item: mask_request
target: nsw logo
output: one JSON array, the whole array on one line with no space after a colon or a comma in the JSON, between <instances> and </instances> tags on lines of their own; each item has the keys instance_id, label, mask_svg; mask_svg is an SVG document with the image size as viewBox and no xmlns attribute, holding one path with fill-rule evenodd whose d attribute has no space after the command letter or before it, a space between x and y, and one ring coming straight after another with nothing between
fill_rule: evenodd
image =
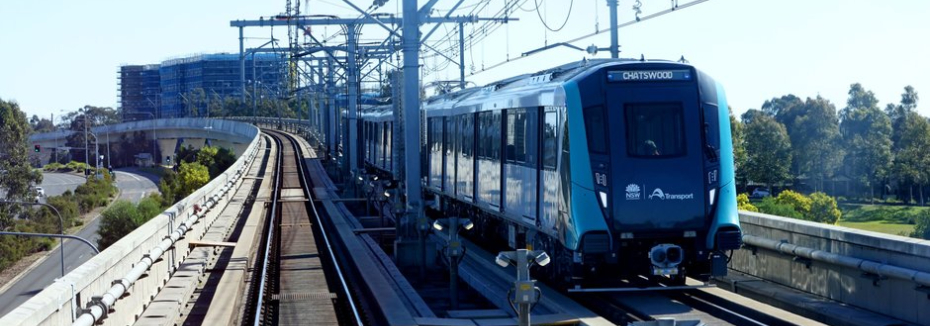
<instances>
[{"instance_id":1,"label":"nsw logo","mask_svg":"<svg viewBox=\"0 0 930 326\"><path fill-rule=\"evenodd\" d=\"M626 200L640 200L641 198L641 189L639 185L635 184L630 184L625 188L626 192Z\"/></svg>"}]
</instances>

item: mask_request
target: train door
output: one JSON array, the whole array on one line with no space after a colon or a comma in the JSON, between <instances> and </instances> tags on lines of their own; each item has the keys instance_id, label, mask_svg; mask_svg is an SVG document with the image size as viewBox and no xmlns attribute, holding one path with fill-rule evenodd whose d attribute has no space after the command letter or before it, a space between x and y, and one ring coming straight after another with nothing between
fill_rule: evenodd
<instances>
[{"instance_id":1,"label":"train door","mask_svg":"<svg viewBox=\"0 0 930 326\"><path fill-rule=\"evenodd\" d=\"M537 166L538 140L539 108L515 108L507 110L505 145L504 176L506 192L505 203L505 212L517 216L521 216L525 221L534 222L537 215L538 177Z\"/></svg>"},{"instance_id":2,"label":"train door","mask_svg":"<svg viewBox=\"0 0 930 326\"><path fill-rule=\"evenodd\" d=\"M444 155L443 160L444 165L443 172L443 192L454 197L455 163L454 152L452 144L452 139L454 139L455 126L453 117L446 116L442 118L443 128L443 151Z\"/></svg>"},{"instance_id":3,"label":"train door","mask_svg":"<svg viewBox=\"0 0 930 326\"><path fill-rule=\"evenodd\" d=\"M536 221L536 226L545 225L550 225L552 221L558 217L559 211L558 199L560 187L560 177L557 170L559 155L559 133L560 119L558 108L552 107L547 107L543 109L540 126L540 155L538 197L538 203L539 217Z\"/></svg>"}]
</instances>

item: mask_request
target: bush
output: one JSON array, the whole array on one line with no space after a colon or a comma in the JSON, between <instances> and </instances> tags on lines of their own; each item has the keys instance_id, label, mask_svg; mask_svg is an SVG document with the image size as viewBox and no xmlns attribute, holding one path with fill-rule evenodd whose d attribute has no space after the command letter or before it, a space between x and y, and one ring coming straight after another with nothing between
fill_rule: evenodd
<instances>
[{"instance_id":1,"label":"bush","mask_svg":"<svg viewBox=\"0 0 930 326\"><path fill-rule=\"evenodd\" d=\"M101 218L100 226L97 232L100 236L98 240L98 247L101 251L108 247L139 226L142 219L136 206L127 201L120 200L115 203L109 208L102 213Z\"/></svg>"},{"instance_id":2,"label":"bush","mask_svg":"<svg viewBox=\"0 0 930 326\"><path fill-rule=\"evenodd\" d=\"M127 201L120 200L115 203L109 208L103 212L100 227L97 232L100 236L98 243L98 247L102 250L114 243L137 228L162 212L161 200L160 196L155 195L144 198L136 206Z\"/></svg>"},{"instance_id":3,"label":"bush","mask_svg":"<svg viewBox=\"0 0 930 326\"><path fill-rule=\"evenodd\" d=\"M83 163L84 162L71 161L65 165L65 169L72 171L83 172L87 169L89 168L87 164Z\"/></svg>"},{"instance_id":4,"label":"bush","mask_svg":"<svg viewBox=\"0 0 930 326\"><path fill-rule=\"evenodd\" d=\"M79 217L80 211L77 203L73 199L71 193L66 193L69 195L53 196L47 198L47 203L57 209L64 221L65 227L69 227L74 225L80 220ZM50 210L47 214L54 214Z\"/></svg>"},{"instance_id":5,"label":"bush","mask_svg":"<svg viewBox=\"0 0 930 326\"><path fill-rule=\"evenodd\" d=\"M742 193L737 196L738 210L748 211L753 212L759 212L759 209L757 207L750 203L748 196L746 193Z\"/></svg>"},{"instance_id":6,"label":"bush","mask_svg":"<svg viewBox=\"0 0 930 326\"><path fill-rule=\"evenodd\" d=\"M835 224L841 218L842 214L838 208L835 199L821 192L818 192L811 194L810 199L812 202L809 214L808 215L808 219L823 223Z\"/></svg>"},{"instance_id":7,"label":"bush","mask_svg":"<svg viewBox=\"0 0 930 326\"><path fill-rule=\"evenodd\" d=\"M61 170L65 169L65 165L55 162L48 164L43 167L43 170L46 171L52 172Z\"/></svg>"},{"instance_id":8,"label":"bush","mask_svg":"<svg viewBox=\"0 0 930 326\"><path fill-rule=\"evenodd\" d=\"M805 216L809 214L811 210L812 200L802 194L795 192L791 190L783 190L776 198L776 202L779 204L790 205L796 211L800 213Z\"/></svg>"},{"instance_id":9,"label":"bush","mask_svg":"<svg viewBox=\"0 0 930 326\"><path fill-rule=\"evenodd\" d=\"M911 237L923 239L930 240L930 210L926 210L917 216L916 221L916 227L910 235Z\"/></svg>"},{"instance_id":10,"label":"bush","mask_svg":"<svg viewBox=\"0 0 930 326\"><path fill-rule=\"evenodd\" d=\"M787 204L783 204L778 202L776 198L770 197L765 197L761 202L756 205L760 212L773 215L802 219L804 218L803 214L795 210L794 206Z\"/></svg>"}]
</instances>

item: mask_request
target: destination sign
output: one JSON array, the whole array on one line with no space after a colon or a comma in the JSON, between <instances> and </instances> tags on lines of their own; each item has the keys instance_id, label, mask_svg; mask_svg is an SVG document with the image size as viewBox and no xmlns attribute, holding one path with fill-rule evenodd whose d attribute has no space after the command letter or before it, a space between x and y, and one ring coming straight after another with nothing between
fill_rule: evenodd
<instances>
[{"instance_id":1,"label":"destination sign","mask_svg":"<svg viewBox=\"0 0 930 326\"><path fill-rule=\"evenodd\" d=\"M609 82L636 81L690 81L692 78L692 74L690 70L633 70L631 71L608 71L607 76Z\"/></svg>"}]
</instances>

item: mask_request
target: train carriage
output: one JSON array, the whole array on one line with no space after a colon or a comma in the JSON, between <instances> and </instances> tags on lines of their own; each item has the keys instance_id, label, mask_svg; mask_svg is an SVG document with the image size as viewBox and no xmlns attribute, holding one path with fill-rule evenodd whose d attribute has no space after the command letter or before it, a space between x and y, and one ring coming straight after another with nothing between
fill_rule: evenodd
<instances>
[{"instance_id":1,"label":"train carriage","mask_svg":"<svg viewBox=\"0 0 930 326\"><path fill-rule=\"evenodd\" d=\"M530 247L547 250L556 263L546 267L551 276L576 283L587 276L665 275L682 282L685 275L703 278L727 273L725 251L739 248L741 236L736 211L733 159L728 110L723 89L708 75L687 64L675 62L608 59L577 62L533 74L522 75L488 85L434 97L423 103L421 116L425 126L423 183L427 192L441 199L440 210L471 217L483 236L498 238L511 247ZM390 139L382 130L390 130L390 109L373 107L363 110L362 123L366 132L367 164L385 171L392 171L383 159L390 156Z\"/></svg>"}]
</instances>

